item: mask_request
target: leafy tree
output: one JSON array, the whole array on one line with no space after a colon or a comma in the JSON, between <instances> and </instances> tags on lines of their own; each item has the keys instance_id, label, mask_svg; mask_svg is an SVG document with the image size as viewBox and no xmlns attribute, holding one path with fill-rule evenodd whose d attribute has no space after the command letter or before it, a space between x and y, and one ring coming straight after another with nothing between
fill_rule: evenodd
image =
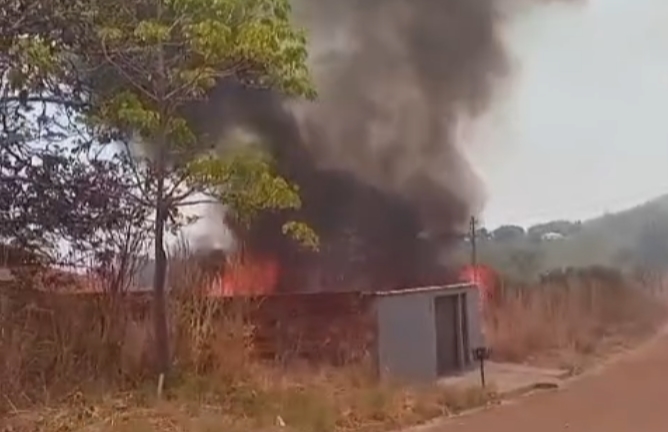
<instances>
[{"instance_id":1,"label":"leafy tree","mask_svg":"<svg viewBox=\"0 0 668 432\"><path fill-rule=\"evenodd\" d=\"M193 203L192 197L198 193L228 202L231 216L241 226L247 226L260 211L296 208L301 205L297 189L276 174L271 161L259 147L233 150L222 158L202 151L207 139L189 128L183 113L191 103L206 100L207 92L221 80L235 79L247 85L269 87L293 96L315 96L308 77L304 34L291 26L288 0L168 0L68 2L64 1L4 0L0 20L0 71L2 75L0 101L3 185L0 189L2 238L20 239L24 244L55 243L69 236L80 250L95 250L99 261L113 262L110 253L122 251L118 236L129 221L144 221L146 209L153 210L156 268L154 276L157 348L162 374L168 369L168 350L164 306L165 272L164 229L179 225L179 208ZM304 225L291 220L283 231L312 247L317 247L317 236ZM115 143L113 157L89 157L96 143Z\"/></svg>"},{"instance_id":2,"label":"leafy tree","mask_svg":"<svg viewBox=\"0 0 668 432\"><path fill-rule=\"evenodd\" d=\"M512 268L512 272L518 276L523 280L533 280L537 275L541 269L542 260L544 259L542 252L539 248L523 247L524 248L517 248L508 252L510 261Z\"/></svg>"},{"instance_id":3,"label":"leafy tree","mask_svg":"<svg viewBox=\"0 0 668 432\"><path fill-rule=\"evenodd\" d=\"M540 272L563 268L582 268L592 266L611 266L626 271L637 271L644 274L652 274L657 277L665 272L668 267L668 203L668 196L662 196L636 207L613 214L609 214L583 222L577 221L557 220L532 226L526 236L520 237L521 227L501 227L502 232L493 232L490 241L480 243L478 250L481 262L488 264L500 271L522 277ZM549 232L561 233L565 237L555 241L540 241L543 234ZM464 257L463 262L468 259L469 247L465 245L458 249L458 253ZM519 241L508 241L514 239Z\"/></svg>"},{"instance_id":4,"label":"leafy tree","mask_svg":"<svg viewBox=\"0 0 668 432\"><path fill-rule=\"evenodd\" d=\"M523 239L525 235L525 231L523 227L512 225L505 225L495 229L492 233L493 239L497 241L506 242L510 242L519 240Z\"/></svg>"},{"instance_id":5,"label":"leafy tree","mask_svg":"<svg viewBox=\"0 0 668 432\"><path fill-rule=\"evenodd\" d=\"M123 205L123 196L128 192L123 176L114 164L108 161L90 160L83 161L61 151L41 149L33 152L24 151L15 157L13 151L5 151L0 158L0 241L39 253L50 261L70 259L57 247L64 242L74 249L80 249L86 244L97 247L102 245L95 242L99 228L114 230L128 218L130 211L128 207ZM25 153L32 154L30 158L25 158Z\"/></svg>"},{"instance_id":6,"label":"leafy tree","mask_svg":"<svg viewBox=\"0 0 668 432\"><path fill-rule=\"evenodd\" d=\"M74 120L87 104L73 53L80 46L86 6L78 1L58 0L43 2L32 0L2 0L0 7L0 242L41 256L41 262L61 261L72 257L62 255L62 243L78 250L91 242L100 226L110 230L117 228L125 216L126 207L122 203L128 184L123 167L93 152L88 152L91 137L84 135Z\"/></svg>"},{"instance_id":7,"label":"leafy tree","mask_svg":"<svg viewBox=\"0 0 668 432\"><path fill-rule=\"evenodd\" d=\"M634 253L637 266L652 271L663 271L668 268L668 223L664 220L656 220L651 223L646 224L642 229L637 240Z\"/></svg>"},{"instance_id":8,"label":"leafy tree","mask_svg":"<svg viewBox=\"0 0 668 432\"><path fill-rule=\"evenodd\" d=\"M614 253L611 259L611 263L614 267L623 269L627 269L634 266L635 262L635 255L633 249L630 247L623 247Z\"/></svg>"},{"instance_id":9,"label":"leafy tree","mask_svg":"<svg viewBox=\"0 0 668 432\"><path fill-rule=\"evenodd\" d=\"M491 234L487 228L482 227L476 230L476 238L480 240L488 240L491 238Z\"/></svg>"},{"instance_id":10,"label":"leafy tree","mask_svg":"<svg viewBox=\"0 0 668 432\"><path fill-rule=\"evenodd\" d=\"M289 0L158 0L120 1L103 0L93 3L87 14L90 20L86 47L80 47L76 53L81 64L98 68L87 81L92 93L85 119L101 136L108 136L124 144L126 157L135 163L137 200L155 211L153 231L155 263L154 288L157 353L160 373L165 374L170 366L165 311L166 256L163 237L170 223L179 222L179 207L193 203L191 199L197 192L224 199L232 205L234 214L245 222L259 211L269 208L294 208L300 205L296 188L275 174L270 163L257 149L235 151L224 160L210 152L202 155L202 142L207 137L197 136L182 114L190 103L206 99L207 93L222 79L236 79L247 85L269 87L294 96L314 97L305 62L307 57L304 34L291 26ZM285 226L286 232L295 232L305 238L310 238L297 222ZM136 143L140 143L143 151L137 151Z\"/></svg>"}]
</instances>

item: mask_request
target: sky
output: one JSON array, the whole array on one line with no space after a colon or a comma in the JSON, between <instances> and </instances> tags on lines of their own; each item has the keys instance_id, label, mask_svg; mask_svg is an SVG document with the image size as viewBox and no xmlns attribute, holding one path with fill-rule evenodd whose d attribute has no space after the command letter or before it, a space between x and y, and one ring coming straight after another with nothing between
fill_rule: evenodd
<instances>
[{"instance_id":1,"label":"sky","mask_svg":"<svg viewBox=\"0 0 668 432\"><path fill-rule=\"evenodd\" d=\"M555 3L528 11L506 24L504 35L511 55L512 71L509 84L505 86L489 113L477 122L474 135L479 144L469 156L486 183L488 199L483 215L483 223L489 228L508 223L526 225L556 219L584 219L634 206L668 191L668 0L589 0L576 6Z\"/></svg>"}]
</instances>

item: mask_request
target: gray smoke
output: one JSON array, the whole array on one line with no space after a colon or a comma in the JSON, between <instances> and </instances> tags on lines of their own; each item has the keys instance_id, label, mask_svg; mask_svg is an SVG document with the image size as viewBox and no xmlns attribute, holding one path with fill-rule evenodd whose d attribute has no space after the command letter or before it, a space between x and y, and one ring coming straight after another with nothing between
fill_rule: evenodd
<instances>
[{"instance_id":1,"label":"gray smoke","mask_svg":"<svg viewBox=\"0 0 668 432\"><path fill-rule=\"evenodd\" d=\"M308 0L297 3L298 18L307 25L311 39L312 67L320 97L316 104L299 106L294 110L300 115L303 135L320 166L350 172L364 182L409 198L417 205L426 224L439 230L441 206L453 206L433 194L452 195L471 211L479 210L483 199L480 185L454 138L457 122L480 114L489 104L497 77L505 71L505 58L497 34L498 12L491 0L452 0L444 1L422 0L349 0L339 1Z\"/></svg>"},{"instance_id":2,"label":"gray smoke","mask_svg":"<svg viewBox=\"0 0 668 432\"><path fill-rule=\"evenodd\" d=\"M320 234L324 250L316 257L298 259L275 233L277 222L271 217L259 225L246 241L258 249L279 252L285 266L314 266L338 281L316 283L323 286L350 281L359 275L364 284L372 284L374 289L396 285L420 283L437 261L438 249L464 227L469 216L481 210L484 192L455 137L458 122L473 119L489 106L496 86L506 70L504 51L498 33L501 19L494 0L295 0L295 17L309 32L311 66L319 96L316 102L289 101L272 92L245 89L228 82L219 83L208 102L193 108L189 116L197 129L219 139L240 126L260 135L274 154L281 172L302 186L304 209L301 214Z\"/></svg>"}]
</instances>

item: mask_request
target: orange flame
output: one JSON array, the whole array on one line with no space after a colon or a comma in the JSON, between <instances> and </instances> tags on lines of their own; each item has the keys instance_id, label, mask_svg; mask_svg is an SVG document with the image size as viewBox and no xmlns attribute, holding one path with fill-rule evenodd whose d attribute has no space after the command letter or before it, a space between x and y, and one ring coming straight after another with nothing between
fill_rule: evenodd
<instances>
[{"instance_id":1,"label":"orange flame","mask_svg":"<svg viewBox=\"0 0 668 432\"><path fill-rule=\"evenodd\" d=\"M482 265L472 266L474 265L468 265L463 267L458 278L463 282L475 284L478 287L480 295L480 300L481 308L485 306L494 295L497 288L497 276L495 271L490 267Z\"/></svg>"},{"instance_id":2,"label":"orange flame","mask_svg":"<svg viewBox=\"0 0 668 432\"><path fill-rule=\"evenodd\" d=\"M253 257L248 254L234 257L229 261L224 274L220 281L220 291L222 296L226 297L244 295L246 296L268 294L274 292L278 279L278 265L275 259Z\"/></svg>"}]
</instances>

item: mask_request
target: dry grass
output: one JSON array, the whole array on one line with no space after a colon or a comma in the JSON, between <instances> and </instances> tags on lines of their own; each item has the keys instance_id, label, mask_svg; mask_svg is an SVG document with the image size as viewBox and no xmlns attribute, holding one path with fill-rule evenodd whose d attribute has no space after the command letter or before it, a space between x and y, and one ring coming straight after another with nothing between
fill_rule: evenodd
<instances>
[{"instance_id":1,"label":"dry grass","mask_svg":"<svg viewBox=\"0 0 668 432\"><path fill-rule=\"evenodd\" d=\"M373 431L393 429L484 404L492 397L478 389L464 391L432 386L419 387L377 381L364 364L337 369L300 366L289 367L258 361L254 355L253 323L248 321L248 305L237 303L235 308L224 307L224 302L212 298L196 287L207 286L207 277L190 266L174 269L170 279L175 287L191 287L173 291L170 304L170 321L174 368L165 398L159 401L154 398L155 388L151 373L153 361L151 357L152 335L150 319L124 301L101 298L92 304L89 300L77 302L40 301L38 296L5 295L0 334L0 414L4 413L4 420L0 420L0 430L54 432L82 430L99 431L271 431L275 430L300 432Z\"/></svg>"},{"instance_id":2,"label":"dry grass","mask_svg":"<svg viewBox=\"0 0 668 432\"><path fill-rule=\"evenodd\" d=\"M236 302L233 309L206 294L207 276L192 266L185 264L171 268L170 323L174 370L165 399L156 401L151 357L152 337L150 317L128 299L100 297L95 301L54 301L53 295L46 300L26 293L0 294L0 415L0 430L49 432L82 431L107 432L196 431L290 431L299 432L380 431L398 428L487 403L494 396L475 389L464 391L432 386L418 387L376 380L364 363L344 368L317 368L258 361L253 341L254 325L248 320L251 303ZM601 341L630 341L649 334L661 322L665 308L656 296L629 284L609 284L580 278L548 283L535 287L506 288L486 312L486 330L495 356L500 360L550 362L572 367L602 350Z\"/></svg>"},{"instance_id":3,"label":"dry grass","mask_svg":"<svg viewBox=\"0 0 668 432\"><path fill-rule=\"evenodd\" d=\"M524 362L554 367L569 368L575 373L591 362L616 350L627 347L654 333L664 322L666 314L665 290L654 284L648 288L622 277L603 278L585 273L555 279L531 286L506 286L501 289L498 297L485 312L486 335L496 359L501 361Z\"/></svg>"}]
</instances>

